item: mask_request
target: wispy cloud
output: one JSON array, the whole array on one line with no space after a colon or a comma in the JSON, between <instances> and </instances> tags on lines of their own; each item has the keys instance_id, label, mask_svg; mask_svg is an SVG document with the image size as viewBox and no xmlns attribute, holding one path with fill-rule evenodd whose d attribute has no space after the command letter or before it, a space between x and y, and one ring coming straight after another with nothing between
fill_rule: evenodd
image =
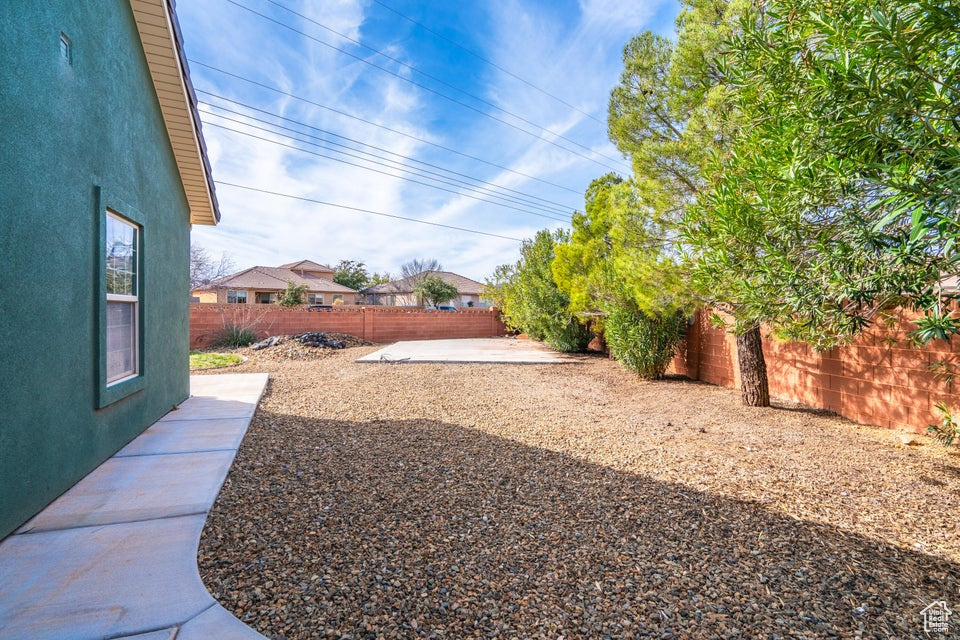
<instances>
[{"instance_id":1,"label":"wispy cloud","mask_svg":"<svg viewBox=\"0 0 960 640\"><path fill-rule=\"evenodd\" d=\"M567 205L567 213L582 205L582 196L519 175L524 173L583 193L590 180L608 170L595 162L627 169L606 137L605 118L607 95L619 76L622 45L654 17L661 5L638 6L629 0L585 0L565 13L528 0L491 3L485 32L473 34L485 57L589 114L592 118L436 39L378 7L353 0L322 2L277 0L310 20L284 12L265 0L236 0L240 3L409 78L487 110L486 106L324 31L310 19L388 52L393 57L442 76L445 81L551 130L541 134L594 160L587 159L517 131L273 24L224 0L178 0L178 8L189 57L343 112L508 168L499 169L195 65L191 69L196 87L397 153ZM224 221L216 228L195 227L194 240L215 253L226 251L240 267L306 258L332 264L341 259L363 259L371 270L397 272L400 263L415 257L437 258L449 269L480 280L492 273L495 265L517 259L519 243L368 215L223 186L217 189ZM212 125L219 124L291 145L290 140L204 114L206 136L216 180L514 237L531 237L538 229L562 224L251 138ZM528 129L534 128L500 112L496 116ZM559 134L585 145L585 151L555 136ZM201 92L200 98L212 104L226 104ZM391 5L411 14L398 0Z\"/></svg>"}]
</instances>

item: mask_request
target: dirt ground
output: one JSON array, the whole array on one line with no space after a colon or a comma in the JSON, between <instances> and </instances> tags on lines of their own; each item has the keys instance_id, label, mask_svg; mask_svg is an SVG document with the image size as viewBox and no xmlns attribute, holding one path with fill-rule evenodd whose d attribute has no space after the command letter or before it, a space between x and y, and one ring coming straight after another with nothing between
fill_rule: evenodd
<instances>
[{"instance_id":1,"label":"dirt ground","mask_svg":"<svg viewBox=\"0 0 960 640\"><path fill-rule=\"evenodd\" d=\"M335 352L288 345L258 352L239 350L250 359L223 372L269 372L271 381L204 532L199 554L202 578L216 598L242 620L270 638L914 638L924 637L921 609L941 599L954 610L960 603L960 455L923 438L919 446L904 446L896 434L794 406L743 408L736 391L682 380L643 382L606 357L585 356L565 365L356 364L353 360L376 349L362 345ZM960 613L948 633L928 637L960 637Z\"/></svg>"}]
</instances>

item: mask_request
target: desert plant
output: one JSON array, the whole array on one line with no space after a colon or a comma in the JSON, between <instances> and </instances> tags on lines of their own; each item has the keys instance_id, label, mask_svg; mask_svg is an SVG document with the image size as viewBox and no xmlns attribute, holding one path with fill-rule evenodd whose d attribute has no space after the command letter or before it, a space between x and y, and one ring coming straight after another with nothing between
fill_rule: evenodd
<instances>
[{"instance_id":1,"label":"desert plant","mask_svg":"<svg viewBox=\"0 0 960 640\"><path fill-rule=\"evenodd\" d=\"M267 313L267 309L259 308L267 305L226 305L226 309L220 311L222 327L211 344L215 347L221 347L234 348L249 345L256 341L259 332L269 332L272 323L263 323Z\"/></svg>"},{"instance_id":2,"label":"desert plant","mask_svg":"<svg viewBox=\"0 0 960 640\"><path fill-rule=\"evenodd\" d=\"M649 314L624 306L618 306L608 310L604 325L605 329L604 336L611 355L627 368L646 379L658 379L662 378L674 355L677 347L683 338L685 315L679 312L662 316Z\"/></svg>"},{"instance_id":3,"label":"desert plant","mask_svg":"<svg viewBox=\"0 0 960 640\"><path fill-rule=\"evenodd\" d=\"M235 348L248 346L256 341L257 337L254 329L250 327L239 324L228 324L217 335L212 344L213 347Z\"/></svg>"},{"instance_id":4,"label":"desert plant","mask_svg":"<svg viewBox=\"0 0 960 640\"><path fill-rule=\"evenodd\" d=\"M940 423L928 426L928 432L942 444L948 447L956 439L960 439L960 415L955 414L953 410L943 401L935 403L934 407L941 415Z\"/></svg>"}]
</instances>

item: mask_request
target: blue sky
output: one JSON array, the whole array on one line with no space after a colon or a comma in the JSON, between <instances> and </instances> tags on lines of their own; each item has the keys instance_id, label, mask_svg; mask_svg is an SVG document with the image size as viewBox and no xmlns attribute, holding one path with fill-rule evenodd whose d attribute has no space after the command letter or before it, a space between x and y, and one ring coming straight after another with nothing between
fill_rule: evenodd
<instances>
[{"instance_id":1,"label":"blue sky","mask_svg":"<svg viewBox=\"0 0 960 640\"><path fill-rule=\"evenodd\" d=\"M401 263L416 258L436 258L449 270L483 281L497 265L517 260L520 239L532 237L538 229L568 225L571 211L583 208L583 192L592 179L614 169L626 175L629 166L606 136L607 97L620 78L622 47L632 35L648 29L671 35L679 5L669 0L505 0L469 2L389 0L177 0L177 11L201 111L223 219L216 228L194 227L192 240L217 256L225 251L239 268L308 259L331 265L342 259L362 260L371 271L397 273ZM429 222L433 225L374 215L357 209ZM467 233L451 226L490 234Z\"/></svg>"}]
</instances>

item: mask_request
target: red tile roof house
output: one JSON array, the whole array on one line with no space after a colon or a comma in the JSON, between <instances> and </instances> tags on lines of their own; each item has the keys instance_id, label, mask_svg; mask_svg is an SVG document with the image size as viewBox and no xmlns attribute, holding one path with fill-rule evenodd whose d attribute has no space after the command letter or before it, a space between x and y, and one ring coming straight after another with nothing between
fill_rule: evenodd
<instances>
[{"instance_id":1,"label":"red tile roof house","mask_svg":"<svg viewBox=\"0 0 960 640\"><path fill-rule=\"evenodd\" d=\"M455 287L459 293L458 297L448 302L450 306L461 308L471 307L476 308L486 308L490 304L482 298L483 284L455 273L443 271L427 271L420 274L363 289L366 304L390 306L422 306L420 300L414 295L413 290L419 279L430 276L438 277Z\"/></svg>"},{"instance_id":2,"label":"red tile roof house","mask_svg":"<svg viewBox=\"0 0 960 640\"><path fill-rule=\"evenodd\" d=\"M276 302L289 283L306 286L305 305L356 305L361 297L356 290L333 282L334 270L309 260L301 260L276 267L256 266L215 280L205 287L193 291L192 295L202 303L239 304L267 304Z\"/></svg>"}]
</instances>

